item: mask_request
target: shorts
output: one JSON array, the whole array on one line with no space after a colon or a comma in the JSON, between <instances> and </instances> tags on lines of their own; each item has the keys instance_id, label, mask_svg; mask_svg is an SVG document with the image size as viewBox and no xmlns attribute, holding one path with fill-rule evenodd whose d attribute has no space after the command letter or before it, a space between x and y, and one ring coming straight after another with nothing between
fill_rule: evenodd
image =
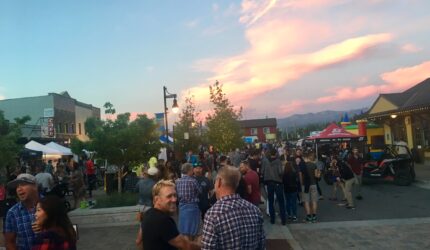
<instances>
[{"instance_id":1,"label":"shorts","mask_svg":"<svg viewBox=\"0 0 430 250\"><path fill-rule=\"evenodd\" d=\"M305 202L317 202L319 199L318 191L317 190L317 186L315 185L310 185L309 190L309 192L307 193L302 192L302 201Z\"/></svg>"}]
</instances>

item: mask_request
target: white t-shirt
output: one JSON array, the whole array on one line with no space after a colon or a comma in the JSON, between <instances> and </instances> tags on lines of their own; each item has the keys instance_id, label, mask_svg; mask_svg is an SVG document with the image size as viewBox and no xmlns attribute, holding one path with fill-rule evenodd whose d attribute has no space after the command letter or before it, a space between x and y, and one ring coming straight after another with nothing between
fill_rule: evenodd
<instances>
[{"instance_id":1,"label":"white t-shirt","mask_svg":"<svg viewBox=\"0 0 430 250\"><path fill-rule=\"evenodd\" d=\"M54 184L54 181L52 175L48 173L37 173L35 177L38 185L42 186L43 189L46 189L46 191L50 191L52 188Z\"/></svg>"},{"instance_id":2,"label":"white t-shirt","mask_svg":"<svg viewBox=\"0 0 430 250\"><path fill-rule=\"evenodd\" d=\"M400 155L404 155L408 154L408 153L407 149L408 145L406 142L402 141L398 141L396 142L395 142L397 153Z\"/></svg>"}]
</instances>

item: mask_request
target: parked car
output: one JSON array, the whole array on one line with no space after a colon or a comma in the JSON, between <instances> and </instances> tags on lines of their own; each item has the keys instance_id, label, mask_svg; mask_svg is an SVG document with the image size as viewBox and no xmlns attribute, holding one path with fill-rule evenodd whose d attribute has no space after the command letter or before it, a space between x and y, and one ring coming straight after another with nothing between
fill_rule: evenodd
<instances>
[{"instance_id":1,"label":"parked car","mask_svg":"<svg viewBox=\"0 0 430 250\"><path fill-rule=\"evenodd\" d=\"M379 159L371 159L366 161L364 165L363 174L363 178L370 179L386 179L393 180L395 184L399 185L404 186L410 185L415 179L415 175L414 162L411 152L406 146L398 145L386 145Z\"/></svg>"}]
</instances>

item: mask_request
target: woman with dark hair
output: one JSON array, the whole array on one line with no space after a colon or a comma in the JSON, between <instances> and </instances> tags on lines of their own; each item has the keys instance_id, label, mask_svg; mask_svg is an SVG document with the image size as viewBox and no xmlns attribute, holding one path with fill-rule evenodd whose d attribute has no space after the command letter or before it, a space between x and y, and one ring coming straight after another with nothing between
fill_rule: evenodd
<instances>
[{"instance_id":1,"label":"woman with dark hair","mask_svg":"<svg viewBox=\"0 0 430 250\"><path fill-rule=\"evenodd\" d=\"M76 250L76 233L67 214L67 210L62 199L54 195L49 195L40 200L36 207L35 220L35 228L39 229L40 233L36 234L36 237L33 243L32 250L70 250Z\"/></svg>"},{"instance_id":2,"label":"woman with dark hair","mask_svg":"<svg viewBox=\"0 0 430 250\"><path fill-rule=\"evenodd\" d=\"M286 161L285 166L283 178L284 192L286 200L286 209L288 216L289 220L296 222L297 220L297 204L298 182L297 173L292 163L293 162Z\"/></svg>"}]
</instances>

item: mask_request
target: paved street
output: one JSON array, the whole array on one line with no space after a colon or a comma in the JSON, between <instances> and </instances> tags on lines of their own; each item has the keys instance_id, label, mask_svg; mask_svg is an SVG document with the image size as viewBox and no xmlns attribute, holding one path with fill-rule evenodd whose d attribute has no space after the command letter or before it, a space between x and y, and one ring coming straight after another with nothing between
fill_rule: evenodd
<instances>
[{"instance_id":1,"label":"paved street","mask_svg":"<svg viewBox=\"0 0 430 250\"><path fill-rule=\"evenodd\" d=\"M424 249L430 249L430 201L430 192L429 177L410 186L404 187L397 186L389 182L374 182L363 186L363 193L364 199L356 202L357 210L350 210L337 206L337 202L327 200L332 188L321 181L321 187L326 198L319 202L319 223L311 224L296 223L285 226L280 225L279 218L276 225L269 224L267 216L265 230L268 238L267 249L271 250L286 249ZM139 225L122 226L95 228L79 228L80 238L78 242L78 249L136 249L134 242ZM299 217L303 218L303 208L299 207Z\"/></svg>"},{"instance_id":2,"label":"paved street","mask_svg":"<svg viewBox=\"0 0 430 250\"><path fill-rule=\"evenodd\" d=\"M306 250L331 249L364 249L368 250L395 249L404 249L413 250L430 249L430 218L420 218L418 219L401 219L383 220L361 221L335 222L328 222L313 224L299 224L288 226L295 240L299 242L302 248Z\"/></svg>"},{"instance_id":3,"label":"paved street","mask_svg":"<svg viewBox=\"0 0 430 250\"><path fill-rule=\"evenodd\" d=\"M322 183L321 187L326 195L326 199L320 202L319 223L313 224L294 223L287 226L281 226L279 219L275 225L269 225L267 217L265 226L268 240L267 249L272 250L292 248L296 249L430 249L430 211L430 190L416 186L400 187L388 182L374 182L363 187L364 200L356 202L357 210L348 210L327 199L332 187ZM128 226L101 228L82 228L80 232L79 249L135 249L134 241L138 226ZM303 209L299 208L300 216L303 219Z\"/></svg>"}]
</instances>

